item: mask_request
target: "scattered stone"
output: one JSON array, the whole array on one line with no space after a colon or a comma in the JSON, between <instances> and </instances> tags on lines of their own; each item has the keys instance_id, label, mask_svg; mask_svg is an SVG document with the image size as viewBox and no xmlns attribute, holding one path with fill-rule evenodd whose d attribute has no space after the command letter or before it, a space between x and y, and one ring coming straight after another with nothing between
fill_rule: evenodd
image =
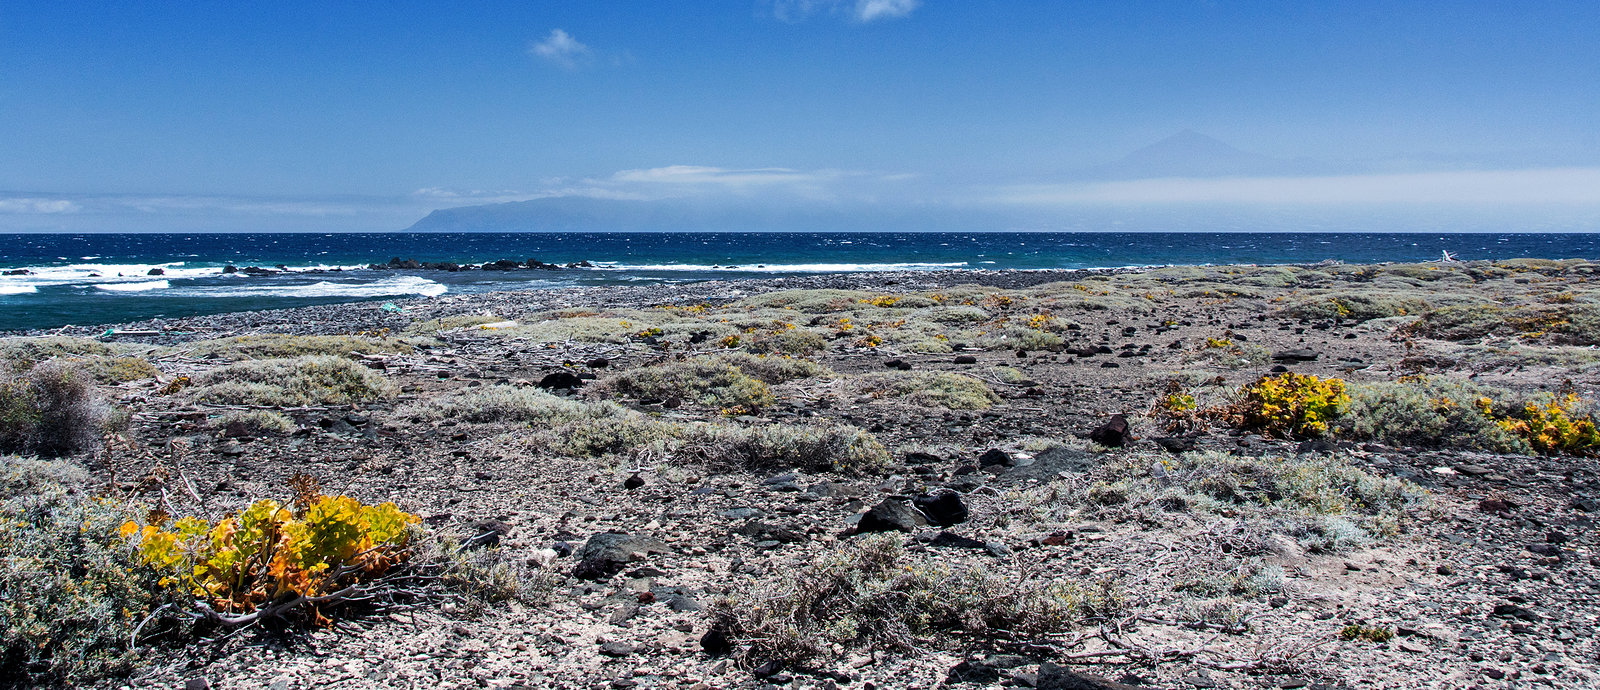
<instances>
[{"instance_id":1,"label":"scattered stone","mask_svg":"<svg viewBox=\"0 0 1600 690\"><path fill-rule=\"evenodd\" d=\"M1463 464L1452 467L1456 472L1463 475L1477 477L1494 473L1491 469L1481 465L1471 464Z\"/></svg>"}]
</instances>

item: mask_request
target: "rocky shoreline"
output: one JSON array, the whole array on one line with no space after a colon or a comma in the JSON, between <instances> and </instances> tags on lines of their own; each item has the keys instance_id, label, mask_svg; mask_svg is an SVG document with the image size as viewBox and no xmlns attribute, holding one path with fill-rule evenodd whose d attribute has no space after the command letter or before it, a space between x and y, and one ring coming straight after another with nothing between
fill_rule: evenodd
<instances>
[{"instance_id":1,"label":"rocky shoreline","mask_svg":"<svg viewBox=\"0 0 1600 690\"><path fill-rule=\"evenodd\" d=\"M286 635L247 634L167 651L117 687L264 687L881 688L988 687L1088 688L1591 687L1600 682L1599 466L1592 453L1528 454L1447 445L1446 430L1428 430L1439 443L1399 443L1396 431L1330 426L1327 434L1261 432L1203 412L1233 400L1252 382L1289 373L1345 381L1355 392L1429 380L1592 398L1600 373L1588 310L1600 287L1588 262L1527 261L1467 264L1177 267L1083 271L919 271L487 293L152 320L115 326L117 355L145 357L160 375L104 387L131 415L130 450L98 455L88 466L99 481L128 482L179 467L196 492L169 491L178 507L215 512L279 493L293 473L316 475L327 492L398 503L434 529L483 536L543 578L540 598L481 608L451 605L347 620ZM822 626L816 653L785 657L756 611L796 595L838 554L864 554L883 535L897 535L906 574L926 570L952 582L979 571L1010 588L1070 584L1071 621L1030 633L1038 607L999 622L932 624L901 637L855 638ZM394 396L346 404L215 404L195 392L266 335L341 337L374 345L345 353L394 385ZM880 466L732 464L715 459L694 434L781 434L784 429L856 429L885 450ZM597 451L576 450L574 438L597 430L451 411L485 393L521 389L579 405L614 405L637 437ZM288 434L228 430L209 421L245 409L269 409L293 421ZM1502 325L1460 326L1432 315L1490 303ZM829 589L813 605L834 612L857 593ZM691 379L739 375L755 382L708 388ZM714 361L729 365L683 379L676 369ZM372 268L460 270L395 260ZM54 336L97 336L107 327L51 330ZM511 261L505 270L541 270L550 265Z\"/></svg>"}]
</instances>

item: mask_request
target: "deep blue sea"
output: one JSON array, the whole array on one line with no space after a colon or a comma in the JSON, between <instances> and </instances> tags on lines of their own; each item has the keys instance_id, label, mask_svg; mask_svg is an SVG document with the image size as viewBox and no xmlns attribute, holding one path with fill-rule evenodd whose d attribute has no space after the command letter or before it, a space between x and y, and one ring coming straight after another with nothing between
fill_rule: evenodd
<instances>
[{"instance_id":1,"label":"deep blue sea","mask_svg":"<svg viewBox=\"0 0 1600 690\"><path fill-rule=\"evenodd\" d=\"M1217 233L818 233L706 233L46 234L0 235L0 271L15 274L0 276L0 330L33 329L340 302L504 290L652 282L678 282L830 272L885 270L1086 268L1180 264L1422 261L1436 259L1446 250L1463 260L1521 258L1600 258L1600 234ZM507 271L369 270L365 266L392 258L473 264L504 259L553 263L589 261L593 268ZM273 276L222 272L228 266L287 267Z\"/></svg>"}]
</instances>

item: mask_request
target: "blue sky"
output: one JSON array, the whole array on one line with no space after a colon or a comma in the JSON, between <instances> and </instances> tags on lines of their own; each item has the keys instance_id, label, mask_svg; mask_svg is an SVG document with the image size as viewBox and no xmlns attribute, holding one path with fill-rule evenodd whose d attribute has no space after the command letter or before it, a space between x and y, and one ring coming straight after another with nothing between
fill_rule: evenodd
<instances>
[{"instance_id":1,"label":"blue sky","mask_svg":"<svg viewBox=\"0 0 1600 690\"><path fill-rule=\"evenodd\" d=\"M441 206L571 195L636 199L736 197L785 203L1017 205L1037 219L1080 206L1183 203L1397 204L1396 188L1429 203L1600 207L1600 62L1600 13L1592 0L1577 2L1234 2L1230 1L734 0L719 2L260 3L92 3L9 0L0 11L0 230L396 229ZM1087 172L1182 130L1197 131L1259 156L1308 163L1240 181L1086 180Z\"/></svg>"}]
</instances>

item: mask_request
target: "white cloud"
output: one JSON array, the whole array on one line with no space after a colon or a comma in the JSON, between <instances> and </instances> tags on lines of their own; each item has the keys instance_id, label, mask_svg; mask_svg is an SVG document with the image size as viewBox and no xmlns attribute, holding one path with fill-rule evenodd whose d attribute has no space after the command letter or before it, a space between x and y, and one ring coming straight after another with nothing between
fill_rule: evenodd
<instances>
[{"instance_id":1,"label":"white cloud","mask_svg":"<svg viewBox=\"0 0 1600 690\"><path fill-rule=\"evenodd\" d=\"M865 23L881 19L905 18L919 6L921 0L857 0L854 11L854 15L857 20Z\"/></svg>"},{"instance_id":2,"label":"white cloud","mask_svg":"<svg viewBox=\"0 0 1600 690\"><path fill-rule=\"evenodd\" d=\"M879 20L905 18L921 5L921 0L772 0L772 13L775 18L787 22L800 22L820 13L847 17L862 24Z\"/></svg>"},{"instance_id":3,"label":"white cloud","mask_svg":"<svg viewBox=\"0 0 1600 690\"><path fill-rule=\"evenodd\" d=\"M1552 168L1523 170L1467 171L1303 177L1208 178L1169 178L1058 185L1024 185L1006 189L995 198L1001 202L1049 205L1103 204L1178 204L1197 203L1275 205L1432 204L1461 205L1567 204L1600 205L1600 168Z\"/></svg>"},{"instance_id":4,"label":"white cloud","mask_svg":"<svg viewBox=\"0 0 1600 690\"><path fill-rule=\"evenodd\" d=\"M656 168L624 170L614 174L611 179L624 183L717 185L731 187L783 184L813 183L837 177L840 173L830 171L804 172L783 168L731 169L705 166L676 165Z\"/></svg>"},{"instance_id":5,"label":"white cloud","mask_svg":"<svg viewBox=\"0 0 1600 690\"><path fill-rule=\"evenodd\" d=\"M80 204L67 200L22 197L24 198L8 198L0 199L0 213L33 214L56 214L75 213L81 210Z\"/></svg>"},{"instance_id":6,"label":"white cloud","mask_svg":"<svg viewBox=\"0 0 1600 690\"><path fill-rule=\"evenodd\" d=\"M565 31L554 28L546 39L531 46L529 50L531 54L535 55L565 69L576 69L580 61L590 56L591 52L589 47L575 39Z\"/></svg>"}]
</instances>

